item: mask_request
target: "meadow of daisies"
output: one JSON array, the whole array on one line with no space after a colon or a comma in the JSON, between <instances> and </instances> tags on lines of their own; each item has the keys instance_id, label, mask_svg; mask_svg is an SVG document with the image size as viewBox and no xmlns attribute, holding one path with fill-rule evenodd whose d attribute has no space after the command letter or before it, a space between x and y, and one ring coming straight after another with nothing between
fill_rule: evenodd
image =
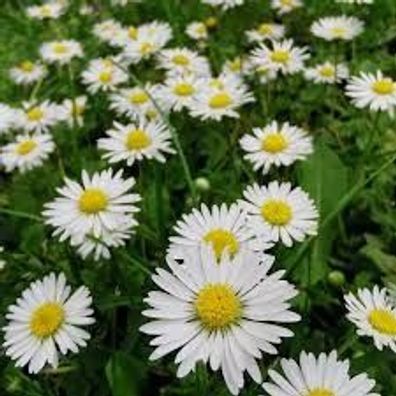
<instances>
[{"instance_id":1,"label":"meadow of daisies","mask_svg":"<svg viewBox=\"0 0 396 396\"><path fill-rule=\"evenodd\" d=\"M2 0L0 7L0 332L0 395L33 396L228 396L396 396L396 229L395 194L396 166L396 0L56 0Z\"/></svg>"}]
</instances>

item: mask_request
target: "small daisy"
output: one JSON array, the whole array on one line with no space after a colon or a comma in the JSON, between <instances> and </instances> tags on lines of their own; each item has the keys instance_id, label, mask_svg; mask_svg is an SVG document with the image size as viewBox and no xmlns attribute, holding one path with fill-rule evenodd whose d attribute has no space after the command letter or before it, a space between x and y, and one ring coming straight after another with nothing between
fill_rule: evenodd
<instances>
[{"instance_id":1,"label":"small daisy","mask_svg":"<svg viewBox=\"0 0 396 396\"><path fill-rule=\"evenodd\" d=\"M123 30L122 26L119 22L112 19L109 19L95 24L93 30L93 34L102 41L108 43L110 43L113 38L118 35L121 30Z\"/></svg>"},{"instance_id":2,"label":"small daisy","mask_svg":"<svg viewBox=\"0 0 396 396\"><path fill-rule=\"evenodd\" d=\"M363 32L364 24L362 21L355 17L348 17L344 15L337 17L327 17L321 18L313 23L311 27L311 32L316 36L328 41L337 40L352 40Z\"/></svg>"},{"instance_id":3,"label":"small daisy","mask_svg":"<svg viewBox=\"0 0 396 396\"><path fill-rule=\"evenodd\" d=\"M224 257L219 264L213 253L204 248L198 253L189 254L185 252L181 259L183 266L168 254L167 262L171 272L159 267L152 278L161 291L151 291L145 301L151 307L141 313L152 320L140 328L141 332L155 337L150 344L157 346L149 360L156 360L178 349L175 361L178 365L177 374L178 379L184 377L194 370L198 362L208 363L213 371L221 370L225 383L232 394L237 395L244 386L244 371L256 382L261 384L262 378L257 361L265 354L277 354L276 344L280 344L283 338L292 336L293 332L286 328L284 324L300 321L300 316L290 310L290 300L298 294L295 287L282 278L284 271L279 271L269 274L273 262L260 255L247 251L242 251L232 258Z\"/></svg>"},{"instance_id":4,"label":"small daisy","mask_svg":"<svg viewBox=\"0 0 396 396\"><path fill-rule=\"evenodd\" d=\"M265 186L260 186L256 184L247 187L243 194L245 199L241 203L249 215L249 219L248 226L258 235L265 235L271 240L275 242L281 241L285 246L290 247L293 245L293 240L300 242L308 235L316 235L318 226L318 212L312 199L299 187L292 189L291 183L281 183L274 181Z\"/></svg>"},{"instance_id":5,"label":"small daisy","mask_svg":"<svg viewBox=\"0 0 396 396\"><path fill-rule=\"evenodd\" d=\"M256 29L252 30L246 32L247 37L249 42L261 42L265 40L279 40L284 36L285 32L285 28L282 24L270 23L266 22L260 24Z\"/></svg>"},{"instance_id":6,"label":"small daisy","mask_svg":"<svg viewBox=\"0 0 396 396\"><path fill-rule=\"evenodd\" d=\"M170 238L170 246L169 250L172 254L177 256L182 252L188 250L195 254L204 246L212 248L218 260L225 254L233 256L242 249L249 249L253 251L263 252L272 246L264 236L258 238L247 226L248 217L246 213L239 204L234 204L228 207L224 203L220 206L215 205L209 208L204 204L202 204L200 210L194 208L191 213L183 215L182 219L178 221L174 229L177 235Z\"/></svg>"},{"instance_id":7,"label":"small daisy","mask_svg":"<svg viewBox=\"0 0 396 396\"><path fill-rule=\"evenodd\" d=\"M259 65L255 65L250 61L248 61L247 66L250 75L251 74L255 74L258 78L260 83L262 84L266 84L271 81L276 79L278 76L278 71L274 69L267 66Z\"/></svg>"},{"instance_id":8,"label":"small daisy","mask_svg":"<svg viewBox=\"0 0 396 396\"><path fill-rule=\"evenodd\" d=\"M96 238L106 243L104 236L119 229L125 229L125 223L131 229L138 224L134 214L140 210L134 204L140 201L140 196L129 192L135 184L134 178L123 179L121 170L115 173L110 169L89 176L84 169L82 173L82 184L65 177L65 186L56 190L61 196L46 204L43 213L47 224L55 228L54 235L59 235L61 242L71 237L73 246L79 241L83 242L86 237Z\"/></svg>"},{"instance_id":9,"label":"small daisy","mask_svg":"<svg viewBox=\"0 0 396 396\"><path fill-rule=\"evenodd\" d=\"M127 165L131 166L137 161L141 161L145 159L154 159L162 163L166 161L165 154L176 153L171 147L171 135L169 130L166 125L161 122L151 121L146 121L143 119L138 123L123 125L114 121L114 128L105 132L109 137L98 139L98 148L106 152L102 157L108 160L110 164L122 161L126 161Z\"/></svg>"},{"instance_id":10,"label":"small daisy","mask_svg":"<svg viewBox=\"0 0 396 396\"><path fill-rule=\"evenodd\" d=\"M228 75L232 75L235 77L240 78L245 75L249 74L249 67L248 62L245 58L241 56L237 56L237 57L227 60L223 65L222 70L222 74L225 75L230 74Z\"/></svg>"},{"instance_id":11,"label":"small daisy","mask_svg":"<svg viewBox=\"0 0 396 396\"><path fill-rule=\"evenodd\" d=\"M396 83L392 78L384 76L380 70L375 74L361 72L359 76L353 76L346 86L345 91L346 95L351 98L352 103L359 108L369 107L370 111L388 111L390 115L392 115L396 106Z\"/></svg>"},{"instance_id":12,"label":"small daisy","mask_svg":"<svg viewBox=\"0 0 396 396\"><path fill-rule=\"evenodd\" d=\"M11 68L10 71L10 76L13 81L17 84L22 85L28 85L36 82L43 79L48 73L48 72L45 66L39 63L34 63L27 60L22 62L18 65Z\"/></svg>"},{"instance_id":13,"label":"small daisy","mask_svg":"<svg viewBox=\"0 0 396 396\"><path fill-rule=\"evenodd\" d=\"M313 150L312 138L301 128L285 123L281 124L276 121L274 121L263 128L253 128L253 135L245 134L240 140L240 144L243 150L248 153L243 157L251 162L255 171L261 168L265 175L273 165L277 167L282 166L288 166L296 161L305 159Z\"/></svg>"},{"instance_id":14,"label":"small daisy","mask_svg":"<svg viewBox=\"0 0 396 396\"><path fill-rule=\"evenodd\" d=\"M202 22L196 21L197 22L192 22L186 26L186 34L191 38L194 40L206 40L208 37L208 30L206 25Z\"/></svg>"},{"instance_id":15,"label":"small daisy","mask_svg":"<svg viewBox=\"0 0 396 396\"><path fill-rule=\"evenodd\" d=\"M288 13L298 8L303 6L303 2L300 0L271 0L271 8L275 9L279 15L287 14Z\"/></svg>"},{"instance_id":16,"label":"small daisy","mask_svg":"<svg viewBox=\"0 0 396 396\"><path fill-rule=\"evenodd\" d=\"M394 352L396 352L396 307L385 288L381 289L376 285L372 290L366 288L357 290L357 296L351 293L345 296L346 307L348 311L347 318L357 326L357 335L364 336L372 337L376 348L382 351L383 347L388 347Z\"/></svg>"},{"instance_id":17,"label":"small daisy","mask_svg":"<svg viewBox=\"0 0 396 396\"><path fill-rule=\"evenodd\" d=\"M202 0L202 3L217 7L221 7L224 11L225 10L239 6L243 4L245 0Z\"/></svg>"},{"instance_id":18,"label":"small daisy","mask_svg":"<svg viewBox=\"0 0 396 396\"><path fill-rule=\"evenodd\" d=\"M84 114L86 110L87 102L87 97L83 95L84 96L79 96L74 99L65 99L62 104L63 109L65 113L65 119L69 126L72 128L75 122L79 127L83 126L84 122Z\"/></svg>"},{"instance_id":19,"label":"small daisy","mask_svg":"<svg viewBox=\"0 0 396 396\"><path fill-rule=\"evenodd\" d=\"M66 279L63 273L56 275L52 273L40 280L34 282L23 292L14 305L9 306L6 316L8 323L3 329L5 334L3 346L6 350L6 355L16 362L16 367L23 367L27 365L29 373L39 373L47 363L54 368L58 367L59 353L65 356L69 350L76 354L81 347L85 347L91 335L80 327L94 324L92 304L92 298L88 289L83 285L72 294L70 286L66 284Z\"/></svg>"},{"instance_id":20,"label":"small daisy","mask_svg":"<svg viewBox=\"0 0 396 396\"><path fill-rule=\"evenodd\" d=\"M110 58L98 58L90 61L88 67L81 75L82 81L87 87L88 93L94 94L100 91L114 91L118 86L127 82L128 80L128 75L122 68L118 66Z\"/></svg>"},{"instance_id":21,"label":"small daisy","mask_svg":"<svg viewBox=\"0 0 396 396\"><path fill-rule=\"evenodd\" d=\"M274 370L270 369L268 373L272 382L267 382L262 385L267 395L274 396L338 396L379 396L381 395L371 392L375 386L375 381L371 379L364 373L351 377L349 373L350 363L348 360L340 361L337 356L337 352L333 351L328 355L322 352L317 358L311 353L301 352L299 362L292 359L282 359L280 363L284 374L283 376Z\"/></svg>"},{"instance_id":22,"label":"small daisy","mask_svg":"<svg viewBox=\"0 0 396 396\"><path fill-rule=\"evenodd\" d=\"M32 135L26 134L16 136L15 141L4 146L0 150L0 162L5 168L7 172L11 172L17 169L21 172L25 172L41 165L56 148L51 135L43 133L44 134L36 134Z\"/></svg>"},{"instance_id":23,"label":"small daisy","mask_svg":"<svg viewBox=\"0 0 396 396\"><path fill-rule=\"evenodd\" d=\"M331 62L327 61L325 63L319 64L311 68L307 68L304 72L306 79L311 80L317 84L325 83L326 84L333 84L341 82L349 77L349 71L347 66L343 64L339 64L335 65Z\"/></svg>"},{"instance_id":24,"label":"small daisy","mask_svg":"<svg viewBox=\"0 0 396 396\"><path fill-rule=\"evenodd\" d=\"M18 114L18 112L7 105L3 103L0 103L0 135L8 132L15 124L17 120Z\"/></svg>"},{"instance_id":25,"label":"small daisy","mask_svg":"<svg viewBox=\"0 0 396 396\"><path fill-rule=\"evenodd\" d=\"M43 43L40 48L40 54L43 60L49 63L57 63L63 65L70 63L71 60L76 57L83 58L83 51L80 43L74 40L57 40L59 41L54 41Z\"/></svg>"},{"instance_id":26,"label":"small daisy","mask_svg":"<svg viewBox=\"0 0 396 396\"><path fill-rule=\"evenodd\" d=\"M288 39L279 42L273 41L270 47L266 45L262 44L252 52L251 61L255 67L263 67L266 69L271 69L275 71L278 71L284 74L293 74L300 71L304 68L304 61L309 59L310 55L307 51L307 47L296 47L292 39Z\"/></svg>"},{"instance_id":27,"label":"small daisy","mask_svg":"<svg viewBox=\"0 0 396 396\"><path fill-rule=\"evenodd\" d=\"M23 102L22 105L23 109L17 111L17 115L16 122L18 126L27 131L42 132L46 132L53 126L63 119L63 113L59 111L59 106L46 100L46 101L39 103Z\"/></svg>"},{"instance_id":28,"label":"small daisy","mask_svg":"<svg viewBox=\"0 0 396 396\"><path fill-rule=\"evenodd\" d=\"M51 2L41 5L35 5L27 7L26 10L27 15L31 18L40 20L47 19L58 19L62 15L63 15L66 10L65 4L63 4L60 2Z\"/></svg>"}]
</instances>

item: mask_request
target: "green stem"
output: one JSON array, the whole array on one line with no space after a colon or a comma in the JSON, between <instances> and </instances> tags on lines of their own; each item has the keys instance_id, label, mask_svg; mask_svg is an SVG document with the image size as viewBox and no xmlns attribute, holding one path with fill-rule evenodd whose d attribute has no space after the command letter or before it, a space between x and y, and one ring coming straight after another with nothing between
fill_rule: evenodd
<instances>
[{"instance_id":1,"label":"green stem","mask_svg":"<svg viewBox=\"0 0 396 396\"><path fill-rule=\"evenodd\" d=\"M43 221L41 217L31 214L15 210L3 208L0 208L0 214L2 214L9 215L9 216L22 218L29 219L34 221L41 222Z\"/></svg>"},{"instance_id":2,"label":"green stem","mask_svg":"<svg viewBox=\"0 0 396 396\"><path fill-rule=\"evenodd\" d=\"M145 265L137 259L129 255L128 253L121 251L120 254L122 257L131 263L135 266L142 272L147 275L151 276L152 275L149 269L147 269Z\"/></svg>"}]
</instances>

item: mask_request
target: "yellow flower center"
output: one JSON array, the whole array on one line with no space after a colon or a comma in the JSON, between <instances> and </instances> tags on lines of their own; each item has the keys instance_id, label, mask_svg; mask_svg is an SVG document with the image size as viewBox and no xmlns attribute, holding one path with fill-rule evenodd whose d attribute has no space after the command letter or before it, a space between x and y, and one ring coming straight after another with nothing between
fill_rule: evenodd
<instances>
[{"instance_id":1,"label":"yellow flower center","mask_svg":"<svg viewBox=\"0 0 396 396\"><path fill-rule=\"evenodd\" d=\"M128 150L132 151L137 150L141 150L146 148L150 146L152 141L151 137L143 130L139 129L136 129L131 131L127 134L126 143L125 143Z\"/></svg>"},{"instance_id":2,"label":"yellow flower center","mask_svg":"<svg viewBox=\"0 0 396 396\"><path fill-rule=\"evenodd\" d=\"M187 83L178 83L174 88L174 93L179 96L191 96L195 91L194 87L191 84Z\"/></svg>"},{"instance_id":3,"label":"yellow flower center","mask_svg":"<svg viewBox=\"0 0 396 396\"><path fill-rule=\"evenodd\" d=\"M333 392L324 388L316 388L314 389L309 391L306 396L335 396Z\"/></svg>"},{"instance_id":4,"label":"yellow flower center","mask_svg":"<svg viewBox=\"0 0 396 396\"><path fill-rule=\"evenodd\" d=\"M38 106L31 109L27 112L27 117L29 121L34 121L32 122L39 121L43 118L44 114L44 113L39 106L38 108Z\"/></svg>"},{"instance_id":5,"label":"yellow flower center","mask_svg":"<svg viewBox=\"0 0 396 396\"><path fill-rule=\"evenodd\" d=\"M182 66L187 66L190 62L189 58L186 56L182 54L177 54L179 55L175 55L172 59L172 62L177 65Z\"/></svg>"},{"instance_id":6,"label":"yellow flower center","mask_svg":"<svg viewBox=\"0 0 396 396\"><path fill-rule=\"evenodd\" d=\"M25 61L21 63L19 67L21 70L28 73L33 71L34 69L34 64L30 61Z\"/></svg>"},{"instance_id":7,"label":"yellow flower center","mask_svg":"<svg viewBox=\"0 0 396 396\"><path fill-rule=\"evenodd\" d=\"M53 46L53 51L57 54L61 55L64 54L68 51L68 48L65 44L61 43L54 43Z\"/></svg>"},{"instance_id":8,"label":"yellow flower center","mask_svg":"<svg viewBox=\"0 0 396 396\"><path fill-rule=\"evenodd\" d=\"M389 95L395 92L396 86L394 82L391 78L385 78L383 79L377 80L377 81L373 83L372 90L373 88L374 92L380 95Z\"/></svg>"},{"instance_id":9,"label":"yellow flower center","mask_svg":"<svg viewBox=\"0 0 396 396\"><path fill-rule=\"evenodd\" d=\"M214 17L210 17L208 18L204 21L205 25L209 28L213 28L217 26L218 24L218 19Z\"/></svg>"},{"instance_id":10,"label":"yellow flower center","mask_svg":"<svg viewBox=\"0 0 396 396\"><path fill-rule=\"evenodd\" d=\"M209 102L209 106L214 109L223 109L229 107L232 103L232 98L227 92L223 91L216 94L212 96Z\"/></svg>"},{"instance_id":11,"label":"yellow flower center","mask_svg":"<svg viewBox=\"0 0 396 396\"><path fill-rule=\"evenodd\" d=\"M158 115L158 111L154 108L150 108L152 109L148 109L145 113L145 116L150 120L156 119Z\"/></svg>"},{"instance_id":12,"label":"yellow flower center","mask_svg":"<svg viewBox=\"0 0 396 396\"><path fill-rule=\"evenodd\" d=\"M331 30L332 35L336 38L341 38L345 37L346 31L347 30L343 27L333 27Z\"/></svg>"},{"instance_id":13,"label":"yellow flower center","mask_svg":"<svg viewBox=\"0 0 396 396\"><path fill-rule=\"evenodd\" d=\"M140 46L140 53L143 55L147 55L153 52L154 50L154 45L148 42L143 42Z\"/></svg>"},{"instance_id":14,"label":"yellow flower center","mask_svg":"<svg viewBox=\"0 0 396 396\"><path fill-rule=\"evenodd\" d=\"M239 250L239 244L234 234L226 230L218 228L219 229L214 229L208 232L204 237L204 242L211 244L214 250L217 259L220 260L223 252L227 250L230 255L234 255Z\"/></svg>"},{"instance_id":15,"label":"yellow flower center","mask_svg":"<svg viewBox=\"0 0 396 396\"><path fill-rule=\"evenodd\" d=\"M132 104L136 105L140 105L146 103L149 99L149 97L147 93L141 90L140 90L133 93L129 96L129 100Z\"/></svg>"},{"instance_id":16,"label":"yellow flower center","mask_svg":"<svg viewBox=\"0 0 396 396\"><path fill-rule=\"evenodd\" d=\"M128 29L128 37L133 40L137 39L138 33L138 29L136 27L132 26L131 25Z\"/></svg>"},{"instance_id":17,"label":"yellow flower center","mask_svg":"<svg viewBox=\"0 0 396 396\"><path fill-rule=\"evenodd\" d=\"M240 72L242 68L242 62L241 58L236 58L230 62L229 65L230 70L234 72Z\"/></svg>"},{"instance_id":18,"label":"yellow flower center","mask_svg":"<svg viewBox=\"0 0 396 396\"><path fill-rule=\"evenodd\" d=\"M390 311L385 309L373 309L369 314L368 320L372 327L379 332L383 334L394 336L396 335L396 315Z\"/></svg>"},{"instance_id":19,"label":"yellow flower center","mask_svg":"<svg viewBox=\"0 0 396 396\"><path fill-rule=\"evenodd\" d=\"M266 221L272 225L280 226L288 224L292 217L292 210L290 206L287 202L281 200L273 199L269 199L262 205L261 210L261 214L265 221Z\"/></svg>"},{"instance_id":20,"label":"yellow flower center","mask_svg":"<svg viewBox=\"0 0 396 396\"><path fill-rule=\"evenodd\" d=\"M18 154L23 156L28 154L34 150L37 146L37 144L35 141L31 140L26 140L20 143L19 143L16 150Z\"/></svg>"},{"instance_id":21,"label":"yellow flower center","mask_svg":"<svg viewBox=\"0 0 396 396\"><path fill-rule=\"evenodd\" d=\"M201 23L196 26L196 33L200 34L198 35L203 35L207 33L207 30L205 24Z\"/></svg>"},{"instance_id":22,"label":"yellow flower center","mask_svg":"<svg viewBox=\"0 0 396 396\"><path fill-rule=\"evenodd\" d=\"M284 6L289 6L289 7L293 5L293 0L280 0L281 5Z\"/></svg>"},{"instance_id":23,"label":"yellow flower center","mask_svg":"<svg viewBox=\"0 0 396 396\"><path fill-rule=\"evenodd\" d=\"M219 283L217 284L209 284L200 290L195 301L195 307L196 313L204 328L208 329L209 331L224 330L233 324L237 323L241 316L242 312L242 305L240 300L231 286Z\"/></svg>"},{"instance_id":24,"label":"yellow flower center","mask_svg":"<svg viewBox=\"0 0 396 396\"><path fill-rule=\"evenodd\" d=\"M327 78L331 78L335 76L335 70L334 66L328 65L324 66L322 66L319 71L319 74L323 77Z\"/></svg>"},{"instance_id":25,"label":"yellow flower center","mask_svg":"<svg viewBox=\"0 0 396 396\"><path fill-rule=\"evenodd\" d=\"M271 60L276 63L280 63L285 64L290 60L290 55L289 51L285 50L277 49L279 50L274 50L271 54Z\"/></svg>"},{"instance_id":26,"label":"yellow flower center","mask_svg":"<svg viewBox=\"0 0 396 396\"><path fill-rule=\"evenodd\" d=\"M39 14L40 13L42 17L50 17L52 16L51 7L48 5L42 5L39 10Z\"/></svg>"},{"instance_id":27,"label":"yellow flower center","mask_svg":"<svg viewBox=\"0 0 396 396\"><path fill-rule=\"evenodd\" d=\"M99 77L99 81L104 84L107 84L111 82L112 78L112 71L110 70L106 70L101 72L100 73L98 77Z\"/></svg>"},{"instance_id":28,"label":"yellow flower center","mask_svg":"<svg viewBox=\"0 0 396 396\"><path fill-rule=\"evenodd\" d=\"M265 137L263 138L261 147L263 151L264 151L275 154L276 153L282 152L284 150L288 147L288 142L284 136L280 133L270 133Z\"/></svg>"},{"instance_id":29,"label":"yellow flower center","mask_svg":"<svg viewBox=\"0 0 396 396\"><path fill-rule=\"evenodd\" d=\"M29 325L30 329L34 336L41 338L46 338L55 334L64 322L65 317L65 313L63 307L58 303L52 302L44 303L34 310L31 317Z\"/></svg>"},{"instance_id":30,"label":"yellow flower center","mask_svg":"<svg viewBox=\"0 0 396 396\"><path fill-rule=\"evenodd\" d=\"M273 30L272 24L264 23L259 26L258 31L263 36L272 34Z\"/></svg>"},{"instance_id":31,"label":"yellow flower center","mask_svg":"<svg viewBox=\"0 0 396 396\"><path fill-rule=\"evenodd\" d=\"M96 214L106 209L108 202L108 198L105 192L98 188L89 188L84 191L80 197L78 202L80 211L87 214Z\"/></svg>"}]
</instances>

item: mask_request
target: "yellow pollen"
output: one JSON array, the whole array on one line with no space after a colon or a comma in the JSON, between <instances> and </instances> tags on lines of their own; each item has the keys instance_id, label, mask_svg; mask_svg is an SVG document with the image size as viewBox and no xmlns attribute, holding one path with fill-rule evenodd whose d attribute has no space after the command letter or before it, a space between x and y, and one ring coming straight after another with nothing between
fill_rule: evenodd
<instances>
[{"instance_id":1,"label":"yellow pollen","mask_svg":"<svg viewBox=\"0 0 396 396\"><path fill-rule=\"evenodd\" d=\"M111 82L112 78L112 71L110 70L105 70L100 73L98 77L99 77L99 81L104 84L107 84Z\"/></svg>"},{"instance_id":2,"label":"yellow pollen","mask_svg":"<svg viewBox=\"0 0 396 396\"><path fill-rule=\"evenodd\" d=\"M39 13L44 17L51 17L52 15L51 9L49 5L42 5L39 10Z\"/></svg>"},{"instance_id":3,"label":"yellow pollen","mask_svg":"<svg viewBox=\"0 0 396 396\"><path fill-rule=\"evenodd\" d=\"M262 150L273 154L281 152L287 148L288 147L288 143L285 137L280 133L269 133L262 141L262 142L261 146Z\"/></svg>"},{"instance_id":4,"label":"yellow pollen","mask_svg":"<svg viewBox=\"0 0 396 396\"><path fill-rule=\"evenodd\" d=\"M144 149L150 146L152 142L152 141L151 137L143 130L139 129L137 129L130 131L127 135L126 142L125 142L127 149L131 151Z\"/></svg>"},{"instance_id":5,"label":"yellow pollen","mask_svg":"<svg viewBox=\"0 0 396 396\"><path fill-rule=\"evenodd\" d=\"M385 79L380 79L373 83L373 84L372 88L374 92L380 95L389 95L394 93L396 89L396 85L392 79L390 78L383 78Z\"/></svg>"},{"instance_id":6,"label":"yellow pollen","mask_svg":"<svg viewBox=\"0 0 396 396\"><path fill-rule=\"evenodd\" d=\"M154 47L151 43L147 42L143 42L140 47L140 53L143 55L147 55L153 52L154 51Z\"/></svg>"},{"instance_id":7,"label":"yellow pollen","mask_svg":"<svg viewBox=\"0 0 396 396\"><path fill-rule=\"evenodd\" d=\"M31 331L36 337L41 338L46 338L55 334L64 322L65 317L65 313L63 307L59 303L51 302L47 302L39 306L32 314L29 325Z\"/></svg>"},{"instance_id":8,"label":"yellow pollen","mask_svg":"<svg viewBox=\"0 0 396 396\"><path fill-rule=\"evenodd\" d=\"M193 86L191 84L185 83L178 83L174 88L174 93L179 96L189 96L193 94L194 94L195 90Z\"/></svg>"},{"instance_id":9,"label":"yellow pollen","mask_svg":"<svg viewBox=\"0 0 396 396\"><path fill-rule=\"evenodd\" d=\"M128 29L128 36L129 38L134 40L137 39L138 33L138 29L136 27L132 26L131 25Z\"/></svg>"},{"instance_id":10,"label":"yellow pollen","mask_svg":"<svg viewBox=\"0 0 396 396\"><path fill-rule=\"evenodd\" d=\"M18 154L23 156L28 154L32 152L37 146L37 144L35 141L31 140L26 140L20 143L19 143L16 150Z\"/></svg>"},{"instance_id":11,"label":"yellow pollen","mask_svg":"<svg viewBox=\"0 0 396 396\"><path fill-rule=\"evenodd\" d=\"M26 113L29 120L29 121L36 122L34 121L39 121L43 118L44 114L44 113L39 106L38 108L38 106L31 109Z\"/></svg>"},{"instance_id":12,"label":"yellow pollen","mask_svg":"<svg viewBox=\"0 0 396 396\"><path fill-rule=\"evenodd\" d=\"M241 316L242 312L242 305L240 299L230 285L219 283L217 284L209 284L200 290L195 301L195 308L198 319L201 321L202 326L210 331L225 330L233 324L237 323Z\"/></svg>"},{"instance_id":13,"label":"yellow pollen","mask_svg":"<svg viewBox=\"0 0 396 396\"><path fill-rule=\"evenodd\" d=\"M346 31L347 30L343 27L339 27L341 26L337 27L333 27L331 30L332 35L336 38L341 38L345 37Z\"/></svg>"},{"instance_id":14,"label":"yellow pollen","mask_svg":"<svg viewBox=\"0 0 396 396\"><path fill-rule=\"evenodd\" d=\"M129 100L132 104L139 105L146 103L149 99L149 96L144 91L140 90L133 93L129 96Z\"/></svg>"},{"instance_id":15,"label":"yellow pollen","mask_svg":"<svg viewBox=\"0 0 396 396\"><path fill-rule=\"evenodd\" d=\"M316 388L314 389L309 391L306 395L307 396L335 396L333 392L324 388Z\"/></svg>"},{"instance_id":16,"label":"yellow pollen","mask_svg":"<svg viewBox=\"0 0 396 396\"><path fill-rule=\"evenodd\" d=\"M81 212L88 214L96 214L106 209L108 202L108 198L104 191L98 188L87 188L81 195L78 202L79 208Z\"/></svg>"},{"instance_id":17,"label":"yellow pollen","mask_svg":"<svg viewBox=\"0 0 396 396\"><path fill-rule=\"evenodd\" d=\"M262 205L261 210L261 214L265 221L266 221L272 225L279 226L288 224L292 217L292 210L288 203L284 201L275 199L269 199Z\"/></svg>"},{"instance_id":18,"label":"yellow pollen","mask_svg":"<svg viewBox=\"0 0 396 396\"><path fill-rule=\"evenodd\" d=\"M280 0L281 5L286 6L292 6L293 4L293 0Z\"/></svg>"},{"instance_id":19,"label":"yellow pollen","mask_svg":"<svg viewBox=\"0 0 396 396\"><path fill-rule=\"evenodd\" d=\"M272 34L273 30L273 28L271 24L264 23L259 26L258 31L262 36Z\"/></svg>"},{"instance_id":20,"label":"yellow pollen","mask_svg":"<svg viewBox=\"0 0 396 396\"><path fill-rule=\"evenodd\" d=\"M67 46L62 43L58 42L60 43L54 43L53 46L53 51L57 54L61 55L66 53L68 49Z\"/></svg>"},{"instance_id":21,"label":"yellow pollen","mask_svg":"<svg viewBox=\"0 0 396 396\"><path fill-rule=\"evenodd\" d=\"M325 65L327 66L322 66L319 71L319 74L323 77L325 77L330 78L335 76L335 69L334 67L330 65Z\"/></svg>"},{"instance_id":22,"label":"yellow pollen","mask_svg":"<svg viewBox=\"0 0 396 396\"><path fill-rule=\"evenodd\" d=\"M20 64L19 69L21 69L23 71L28 73L33 71L34 69L34 64L30 61L24 61Z\"/></svg>"},{"instance_id":23,"label":"yellow pollen","mask_svg":"<svg viewBox=\"0 0 396 396\"><path fill-rule=\"evenodd\" d=\"M370 312L368 319L369 322L374 329L383 334L394 336L396 335L396 315L390 311L385 309L375 309Z\"/></svg>"},{"instance_id":24,"label":"yellow pollen","mask_svg":"<svg viewBox=\"0 0 396 396\"><path fill-rule=\"evenodd\" d=\"M285 50L277 49L279 50L274 50L271 54L271 60L276 63L280 63L285 64L290 60L290 55L289 51Z\"/></svg>"},{"instance_id":25,"label":"yellow pollen","mask_svg":"<svg viewBox=\"0 0 396 396\"><path fill-rule=\"evenodd\" d=\"M239 244L237 240L233 234L227 230L218 228L219 229L214 229L208 232L204 237L204 241L212 245L217 259L220 260L222 255L225 250L232 256L239 250Z\"/></svg>"},{"instance_id":26,"label":"yellow pollen","mask_svg":"<svg viewBox=\"0 0 396 396\"><path fill-rule=\"evenodd\" d=\"M218 19L214 17L210 17L208 18L204 21L205 25L209 28L213 28L217 26L218 24Z\"/></svg>"},{"instance_id":27,"label":"yellow pollen","mask_svg":"<svg viewBox=\"0 0 396 396\"><path fill-rule=\"evenodd\" d=\"M223 109L229 107L232 103L232 98L227 92L223 91L212 96L209 102L209 106L214 109Z\"/></svg>"},{"instance_id":28,"label":"yellow pollen","mask_svg":"<svg viewBox=\"0 0 396 396\"><path fill-rule=\"evenodd\" d=\"M179 55L175 55L172 59L172 62L177 65L182 66L187 66L190 62L190 61L187 56L186 56L182 54L177 54Z\"/></svg>"},{"instance_id":29,"label":"yellow pollen","mask_svg":"<svg viewBox=\"0 0 396 396\"><path fill-rule=\"evenodd\" d=\"M201 35L206 34L207 32L207 30L205 24L202 23L196 26L196 33L200 34Z\"/></svg>"}]
</instances>

